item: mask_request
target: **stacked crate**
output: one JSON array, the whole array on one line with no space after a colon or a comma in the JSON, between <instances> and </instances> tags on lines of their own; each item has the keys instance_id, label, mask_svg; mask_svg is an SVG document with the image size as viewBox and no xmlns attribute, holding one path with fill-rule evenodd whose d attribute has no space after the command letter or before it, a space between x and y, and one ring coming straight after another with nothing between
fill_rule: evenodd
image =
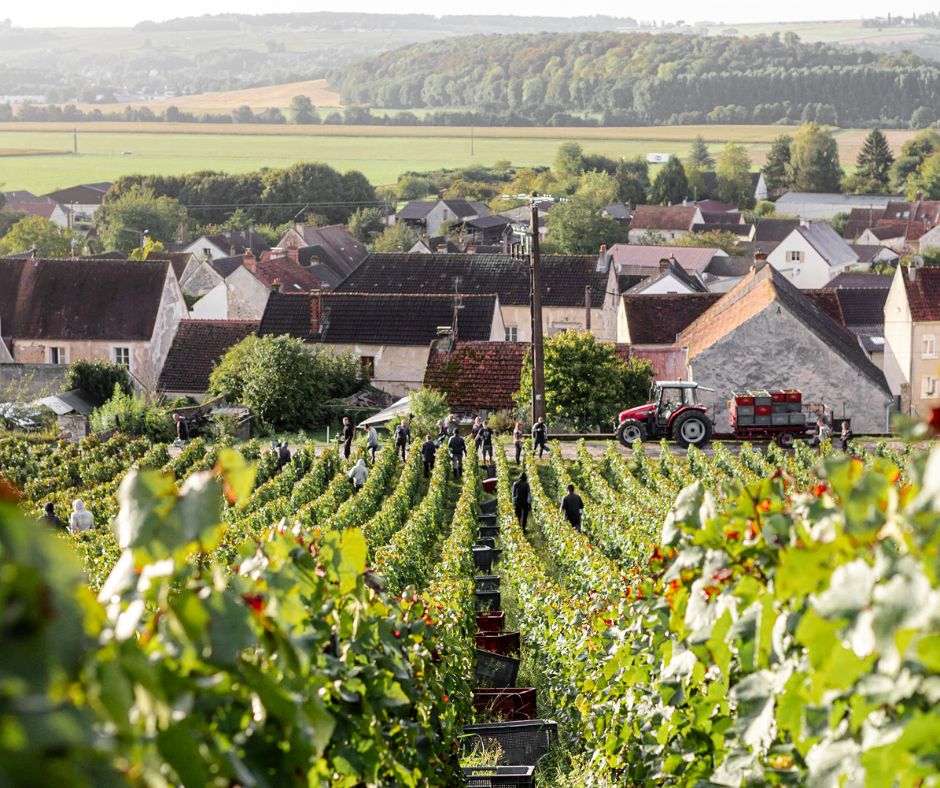
<instances>
[{"instance_id":1,"label":"stacked crate","mask_svg":"<svg viewBox=\"0 0 940 788\"><path fill-rule=\"evenodd\" d=\"M764 427L801 426L806 424L806 417L802 410L802 393L795 389L769 391L759 390L744 392L733 392L733 398L729 404L730 414L731 427Z\"/></svg>"}]
</instances>

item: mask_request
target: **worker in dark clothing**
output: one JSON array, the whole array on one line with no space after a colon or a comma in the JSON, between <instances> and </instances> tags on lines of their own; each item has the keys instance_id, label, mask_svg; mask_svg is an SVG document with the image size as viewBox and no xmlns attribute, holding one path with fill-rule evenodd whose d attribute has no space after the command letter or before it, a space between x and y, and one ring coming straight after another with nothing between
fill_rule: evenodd
<instances>
[{"instance_id":1,"label":"worker in dark clothing","mask_svg":"<svg viewBox=\"0 0 940 788\"><path fill-rule=\"evenodd\" d=\"M536 449L539 451L539 458L543 457L543 452L547 447L547 426L543 417L540 416L532 428L533 446L533 455Z\"/></svg>"},{"instance_id":2,"label":"worker in dark clothing","mask_svg":"<svg viewBox=\"0 0 940 788\"><path fill-rule=\"evenodd\" d=\"M291 460L291 454L286 441L281 441L278 447L278 453L277 470L279 471L285 467Z\"/></svg>"},{"instance_id":3,"label":"worker in dark clothing","mask_svg":"<svg viewBox=\"0 0 940 788\"><path fill-rule=\"evenodd\" d=\"M463 458L467 451L465 440L460 435L458 430L451 437L448 442L448 448L450 455L455 478L462 478L463 462Z\"/></svg>"},{"instance_id":4,"label":"worker in dark clothing","mask_svg":"<svg viewBox=\"0 0 940 788\"><path fill-rule=\"evenodd\" d=\"M580 496L574 492L574 485L570 483L567 487L568 493L563 499L560 508L568 522L577 530L581 530L582 513L584 508L584 503Z\"/></svg>"},{"instance_id":5,"label":"worker in dark clothing","mask_svg":"<svg viewBox=\"0 0 940 788\"><path fill-rule=\"evenodd\" d=\"M493 461L493 439L494 433L492 428L485 422L478 433L478 437L482 453L482 460L485 465L488 457L491 464Z\"/></svg>"},{"instance_id":6,"label":"worker in dark clothing","mask_svg":"<svg viewBox=\"0 0 940 788\"><path fill-rule=\"evenodd\" d=\"M410 440L410 429L406 421L402 420L395 428L395 440L396 450L400 455L403 462L406 457L406 448Z\"/></svg>"},{"instance_id":7,"label":"worker in dark clothing","mask_svg":"<svg viewBox=\"0 0 940 788\"><path fill-rule=\"evenodd\" d=\"M849 450L849 441L854 437L847 421L843 421L841 425L840 438L840 444L842 452L847 453Z\"/></svg>"},{"instance_id":8,"label":"worker in dark clothing","mask_svg":"<svg viewBox=\"0 0 940 788\"><path fill-rule=\"evenodd\" d=\"M520 463L523 447L523 432L521 423L517 421L515 424L513 434L513 439L515 451L515 462L517 466L521 464Z\"/></svg>"},{"instance_id":9,"label":"worker in dark clothing","mask_svg":"<svg viewBox=\"0 0 940 788\"><path fill-rule=\"evenodd\" d=\"M44 506L44 514L39 518L39 522L50 526L56 530L60 529L64 531L68 530L66 524L55 514L53 503L49 502Z\"/></svg>"},{"instance_id":10,"label":"worker in dark clothing","mask_svg":"<svg viewBox=\"0 0 940 788\"><path fill-rule=\"evenodd\" d=\"M354 435L354 430L349 417L343 417L343 427L341 437L343 444L344 458L349 459L351 452L351 448Z\"/></svg>"},{"instance_id":11,"label":"worker in dark clothing","mask_svg":"<svg viewBox=\"0 0 940 788\"><path fill-rule=\"evenodd\" d=\"M429 478L433 469L435 461L437 449L435 442L431 439L430 435L426 435L425 442L422 444L421 451L423 461L424 477Z\"/></svg>"},{"instance_id":12,"label":"worker in dark clothing","mask_svg":"<svg viewBox=\"0 0 940 788\"><path fill-rule=\"evenodd\" d=\"M512 500L516 516L521 526L523 533L526 533L527 519L531 508L532 498L531 489L527 478L527 474L523 471L512 487Z\"/></svg>"}]
</instances>

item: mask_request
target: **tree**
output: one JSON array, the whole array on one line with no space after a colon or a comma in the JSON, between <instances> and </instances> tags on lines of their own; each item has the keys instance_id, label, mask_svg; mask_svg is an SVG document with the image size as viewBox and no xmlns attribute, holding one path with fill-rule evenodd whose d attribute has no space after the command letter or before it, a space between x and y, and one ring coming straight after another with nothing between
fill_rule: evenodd
<instances>
[{"instance_id":1,"label":"tree","mask_svg":"<svg viewBox=\"0 0 940 788\"><path fill-rule=\"evenodd\" d=\"M420 443L425 435L429 435L433 438L437 436L439 422L447 417L449 408L445 395L441 392L430 388L423 387L409 394L410 426L414 440Z\"/></svg>"},{"instance_id":2,"label":"tree","mask_svg":"<svg viewBox=\"0 0 940 788\"><path fill-rule=\"evenodd\" d=\"M872 191L884 191L888 186L891 168L895 160L884 134L878 129L874 129L868 134L856 159L856 176L864 181L870 182L878 185Z\"/></svg>"},{"instance_id":3,"label":"tree","mask_svg":"<svg viewBox=\"0 0 940 788\"><path fill-rule=\"evenodd\" d=\"M790 168L792 187L795 191L810 192L839 192L843 174L839 163L838 146L832 134L814 123L807 123L798 131L791 146L791 155Z\"/></svg>"},{"instance_id":4,"label":"tree","mask_svg":"<svg viewBox=\"0 0 940 788\"><path fill-rule=\"evenodd\" d=\"M407 224L397 223L386 229L374 239L370 250L375 253L385 253L406 252L410 250L419 237L417 232Z\"/></svg>"},{"instance_id":5,"label":"tree","mask_svg":"<svg viewBox=\"0 0 940 788\"><path fill-rule=\"evenodd\" d=\"M553 169L557 177L561 179L571 179L579 177L583 171L583 150L580 144L573 142L565 142L558 148L554 162Z\"/></svg>"},{"instance_id":6,"label":"tree","mask_svg":"<svg viewBox=\"0 0 940 788\"><path fill-rule=\"evenodd\" d=\"M279 430L291 430L315 427L322 419L322 403L331 398L351 394L358 382L358 365L351 353L334 356L324 349L306 346L301 340L287 336L249 336L230 349L222 358L210 375L209 396L222 396L229 402L246 406L263 422Z\"/></svg>"},{"instance_id":7,"label":"tree","mask_svg":"<svg viewBox=\"0 0 940 788\"><path fill-rule=\"evenodd\" d=\"M117 430L132 435L144 436L155 442L167 442L173 439L173 422L167 410L153 406L144 395L136 395L123 389L120 384L116 383L111 397L92 413L90 419L93 428L97 431Z\"/></svg>"},{"instance_id":8,"label":"tree","mask_svg":"<svg viewBox=\"0 0 940 788\"><path fill-rule=\"evenodd\" d=\"M925 160L918 171L916 177L911 179L907 191L907 197L912 200L916 198L918 192L922 192L923 198L927 200L940 200L940 152L936 152Z\"/></svg>"},{"instance_id":9,"label":"tree","mask_svg":"<svg viewBox=\"0 0 940 788\"><path fill-rule=\"evenodd\" d=\"M616 200L633 206L646 203L647 197L650 187L649 171L647 162L642 157L637 157L631 160L620 159L617 164L613 175L616 188Z\"/></svg>"},{"instance_id":10,"label":"tree","mask_svg":"<svg viewBox=\"0 0 940 788\"><path fill-rule=\"evenodd\" d=\"M128 255L128 260L143 261L149 259L151 254L160 254L166 251L163 243L159 241L155 241L148 235L144 237L142 245L133 249Z\"/></svg>"},{"instance_id":11,"label":"tree","mask_svg":"<svg viewBox=\"0 0 940 788\"><path fill-rule=\"evenodd\" d=\"M551 423L562 423L583 431L607 426L621 406L626 389L627 366L617 353L614 344L597 342L591 331L569 331L545 339L544 345L545 399L547 420ZM531 358L527 354L521 373L520 388L514 398L521 409L529 409L531 405Z\"/></svg>"},{"instance_id":12,"label":"tree","mask_svg":"<svg viewBox=\"0 0 940 788\"><path fill-rule=\"evenodd\" d=\"M50 220L37 216L28 216L16 222L0 240L0 255L15 254L28 251L35 248L37 256L46 258L65 257L71 255L72 243L76 236L72 231L61 228Z\"/></svg>"},{"instance_id":13,"label":"tree","mask_svg":"<svg viewBox=\"0 0 940 788\"><path fill-rule=\"evenodd\" d=\"M66 390L80 389L86 392L93 403L103 403L111 397L116 388L130 395L133 391L131 379L126 367L115 362L78 360L68 366L65 377L65 384Z\"/></svg>"},{"instance_id":14,"label":"tree","mask_svg":"<svg viewBox=\"0 0 940 788\"><path fill-rule=\"evenodd\" d=\"M688 180L682 164L677 156L671 155L665 165L656 173L649 195L650 202L654 204L672 204L681 203L689 194Z\"/></svg>"},{"instance_id":15,"label":"tree","mask_svg":"<svg viewBox=\"0 0 940 788\"><path fill-rule=\"evenodd\" d=\"M310 98L304 95L297 95L292 98L289 111L292 122L296 124L315 124L319 123L320 119Z\"/></svg>"},{"instance_id":16,"label":"tree","mask_svg":"<svg viewBox=\"0 0 940 788\"><path fill-rule=\"evenodd\" d=\"M166 196L155 196L153 190L135 185L113 200L106 199L99 211L97 220L99 236L106 249L127 252L140 245L145 230L154 241L169 241L173 239L180 224L186 221L186 210L177 199Z\"/></svg>"},{"instance_id":17,"label":"tree","mask_svg":"<svg viewBox=\"0 0 940 788\"><path fill-rule=\"evenodd\" d=\"M754 201L754 189L750 172L751 162L747 153L743 146L729 142L718 156L716 171L718 200L735 205L740 208L750 207Z\"/></svg>"},{"instance_id":18,"label":"tree","mask_svg":"<svg viewBox=\"0 0 940 788\"><path fill-rule=\"evenodd\" d=\"M649 398L649 392L653 377L652 362L632 356L626 361L623 379L623 392L621 402L622 407L626 408L646 403Z\"/></svg>"},{"instance_id":19,"label":"tree","mask_svg":"<svg viewBox=\"0 0 940 788\"><path fill-rule=\"evenodd\" d=\"M382 219L382 214L380 210L376 208L357 208L350 217L347 226L350 233L363 242L369 242L383 231L384 225Z\"/></svg>"},{"instance_id":20,"label":"tree","mask_svg":"<svg viewBox=\"0 0 940 788\"><path fill-rule=\"evenodd\" d=\"M237 123L253 123L256 119L252 109L246 105L242 105L232 110L232 122Z\"/></svg>"},{"instance_id":21,"label":"tree","mask_svg":"<svg viewBox=\"0 0 940 788\"><path fill-rule=\"evenodd\" d=\"M616 243L626 243L628 239L628 230L616 221L602 213L603 206L592 200L580 198L576 196L569 201L556 204L547 215L547 224L548 236L544 251L551 252L555 251L568 254L592 254L597 252L600 245L605 244L609 247Z\"/></svg>"},{"instance_id":22,"label":"tree","mask_svg":"<svg viewBox=\"0 0 940 788\"><path fill-rule=\"evenodd\" d=\"M789 188L791 183L790 170L792 138L787 135L781 135L774 140L762 171L769 194L775 198Z\"/></svg>"},{"instance_id":23,"label":"tree","mask_svg":"<svg viewBox=\"0 0 940 788\"><path fill-rule=\"evenodd\" d=\"M714 168L716 162L710 153L707 145L703 136L699 135L695 139L692 144L689 154L684 162L687 168L703 171L708 171Z\"/></svg>"}]
</instances>

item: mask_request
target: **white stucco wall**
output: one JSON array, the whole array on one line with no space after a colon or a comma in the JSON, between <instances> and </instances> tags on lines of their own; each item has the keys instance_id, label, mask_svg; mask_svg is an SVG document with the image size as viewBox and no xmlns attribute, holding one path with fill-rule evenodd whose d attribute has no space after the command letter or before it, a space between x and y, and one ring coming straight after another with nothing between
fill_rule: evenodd
<instances>
[{"instance_id":1,"label":"white stucco wall","mask_svg":"<svg viewBox=\"0 0 940 788\"><path fill-rule=\"evenodd\" d=\"M227 290L228 310L227 318L234 320L260 320L266 307L270 292L268 288L261 282L247 269L240 266L225 279L225 285Z\"/></svg>"},{"instance_id":2,"label":"white stucco wall","mask_svg":"<svg viewBox=\"0 0 940 788\"><path fill-rule=\"evenodd\" d=\"M895 273L884 308L885 320L884 334L885 338L884 371L889 386L893 394L902 396L902 412L909 412L909 388L911 381L913 325L911 313L902 277L906 275L906 269L900 268Z\"/></svg>"},{"instance_id":3,"label":"white stucco wall","mask_svg":"<svg viewBox=\"0 0 940 788\"><path fill-rule=\"evenodd\" d=\"M322 347L336 354L351 352L358 356L369 356L374 358L374 376L372 380L373 385L397 397L401 397L420 387L423 383L428 357L428 345L397 346L376 344L332 344L324 343Z\"/></svg>"},{"instance_id":4,"label":"white stucco wall","mask_svg":"<svg viewBox=\"0 0 940 788\"><path fill-rule=\"evenodd\" d=\"M768 262L772 265L796 286L802 289L820 289L835 276L857 264L853 261L839 266L831 266L807 240L798 231L794 231L768 255ZM788 262L787 252L803 252L803 262Z\"/></svg>"},{"instance_id":5,"label":"white stucco wall","mask_svg":"<svg viewBox=\"0 0 940 788\"><path fill-rule=\"evenodd\" d=\"M696 292L691 288L670 273L670 274L655 282L636 292L648 295L657 294L684 293Z\"/></svg>"},{"instance_id":6,"label":"white stucco wall","mask_svg":"<svg viewBox=\"0 0 940 788\"><path fill-rule=\"evenodd\" d=\"M222 281L222 277L204 260L193 266L188 265L181 280L181 285L184 292L191 295L203 296L215 287Z\"/></svg>"},{"instance_id":7,"label":"white stucco wall","mask_svg":"<svg viewBox=\"0 0 940 788\"><path fill-rule=\"evenodd\" d=\"M228 302L226 284L222 281L194 303L189 316L194 319L215 320L221 320L228 319Z\"/></svg>"},{"instance_id":8,"label":"white stucco wall","mask_svg":"<svg viewBox=\"0 0 940 788\"><path fill-rule=\"evenodd\" d=\"M923 235L919 240L919 251L922 253L932 250L940 249L940 224Z\"/></svg>"},{"instance_id":9,"label":"white stucco wall","mask_svg":"<svg viewBox=\"0 0 940 788\"><path fill-rule=\"evenodd\" d=\"M914 324L912 351L912 372L909 415L924 417L934 408L940 406L940 322L921 322ZM934 380L933 387L934 394L930 395L927 389L927 378ZM933 354L924 349L930 346L934 348ZM931 341L925 347L925 340L929 337Z\"/></svg>"},{"instance_id":10,"label":"white stucco wall","mask_svg":"<svg viewBox=\"0 0 940 788\"><path fill-rule=\"evenodd\" d=\"M886 430L886 406L891 400L890 394L831 349L776 301L734 331L691 359L690 364L694 380L707 387L714 388L715 392L700 392L701 401L715 409L716 429L724 432L728 427L727 401L734 390L795 388L801 390L805 402L823 402L832 409L837 419L843 415L850 417L855 432L881 432Z\"/></svg>"}]
</instances>

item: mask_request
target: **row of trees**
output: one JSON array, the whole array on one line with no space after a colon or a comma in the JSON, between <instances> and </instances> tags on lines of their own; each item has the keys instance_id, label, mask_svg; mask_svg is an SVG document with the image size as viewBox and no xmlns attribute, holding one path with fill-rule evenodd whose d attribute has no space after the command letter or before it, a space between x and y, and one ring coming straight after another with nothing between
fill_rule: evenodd
<instances>
[{"instance_id":1,"label":"row of trees","mask_svg":"<svg viewBox=\"0 0 940 788\"><path fill-rule=\"evenodd\" d=\"M665 34L582 33L503 36L473 36L415 45L335 71L330 80L341 92L345 103L398 108L470 107L485 112L513 112L545 123L555 113L596 113L606 123L735 123L810 122L847 125L927 125L940 119L940 65L909 55L889 56L819 44L803 44L795 37L761 36L750 38L707 37Z\"/></svg>"}]
</instances>

